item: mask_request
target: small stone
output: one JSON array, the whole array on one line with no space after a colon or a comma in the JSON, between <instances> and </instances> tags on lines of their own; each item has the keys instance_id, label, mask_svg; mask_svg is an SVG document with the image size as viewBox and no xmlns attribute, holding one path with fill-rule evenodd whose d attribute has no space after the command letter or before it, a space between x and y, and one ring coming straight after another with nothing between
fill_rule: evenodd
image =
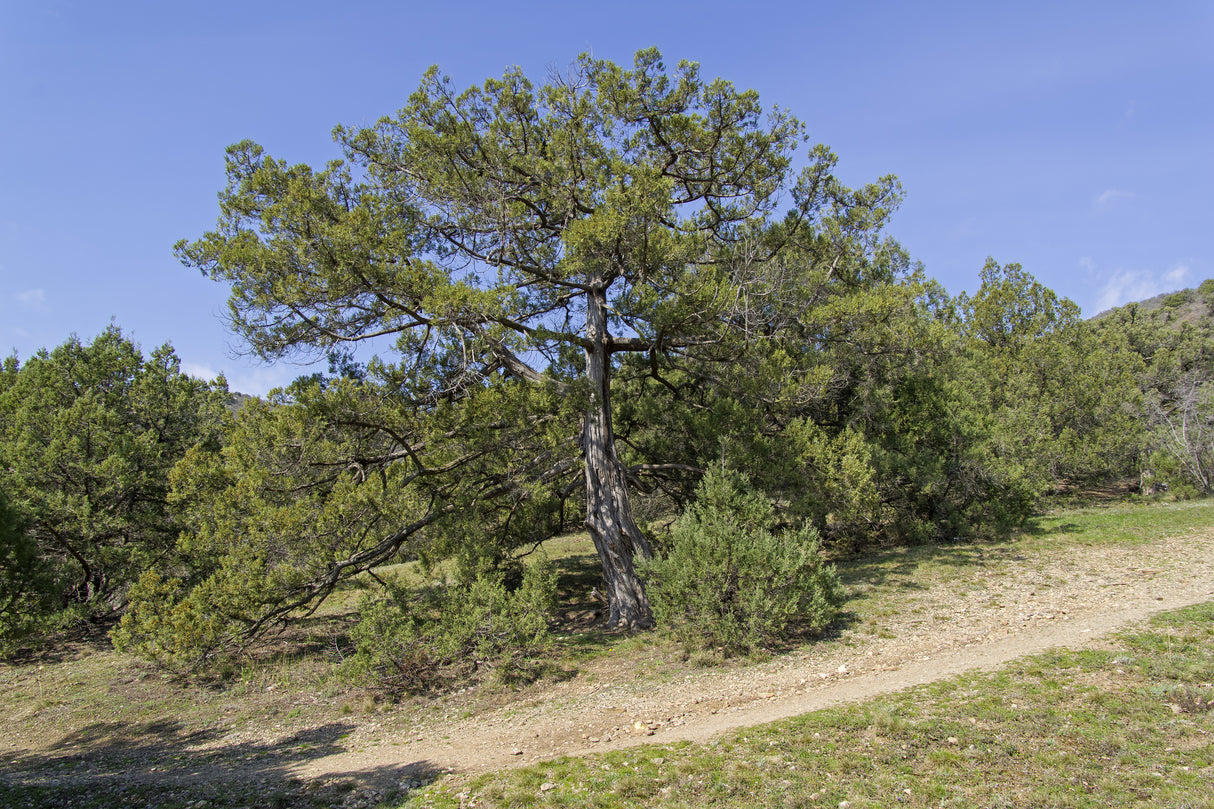
<instances>
[{"instance_id":1,"label":"small stone","mask_svg":"<svg viewBox=\"0 0 1214 809\"><path fill-rule=\"evenodd\" d=\"M545 792L550 791L556 788L555 784L551 782L546 782L541 785L540 790L541 792Z\"/></svg>"},{"instance_id":2,"label":"small stone","mask_svg":"<svg viewBox=\"0 0 1214 809\"><path fill-rule=\"evenodd\" d=\"M955 745L959 744L958 738L950 736L947 740L948 744Z\"/></svg>"},{"instance_id":3,"label":"small stone","mask_svg":"<svg viewBox=\"0 0 1214 809\"><path fill-rule=\"evenodd\" d=\"M523 750L519 748L513 748L511 752L512 755L519 756L523 754Z\"/></svg>"}]
</instances>

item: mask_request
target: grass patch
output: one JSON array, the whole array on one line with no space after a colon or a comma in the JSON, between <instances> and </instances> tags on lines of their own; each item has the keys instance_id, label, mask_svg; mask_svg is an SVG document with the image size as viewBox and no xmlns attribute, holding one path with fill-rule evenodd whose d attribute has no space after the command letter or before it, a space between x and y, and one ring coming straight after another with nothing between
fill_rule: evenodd
<instances>
[{"instance_id":1,"label":"grass patch","mask_svg":"<svg viewBox=\"0 0 1214 809\"><path fill-rule=\"evenodd\" d=\"M1043 543L1069 542L1089 546L1112 544L1138 544L1155 540L1163 536L1171 536L1208 528L1214 518L1214 498L1180 502L1124 502L1105 507L1054 511L1028 520L1021 543L1032 549Z\"/></svg>"},{"instance_id":2,"label":"grass patch","mask_svg":"<svg viewBox=\"0 0 1214 809\"><path fill-rule=\"evenodd\" d=\"M965 676L861 704L812 713L795 719L740 731L710 745L648 746L602 755L563 759L527 769L440 783L410 796L400 807L516 806L559 807L697 806L766 807L820 806L831 807L1049 806L1088 807L1136 804L1151 806L1208 806L1214 804L1214 711L1208 707L1214 688L1214 603L1163 615L1143 629L1120 636L1115 650L1053 652L1024 660L997 674Z\"/></svg>"}]
</instances>

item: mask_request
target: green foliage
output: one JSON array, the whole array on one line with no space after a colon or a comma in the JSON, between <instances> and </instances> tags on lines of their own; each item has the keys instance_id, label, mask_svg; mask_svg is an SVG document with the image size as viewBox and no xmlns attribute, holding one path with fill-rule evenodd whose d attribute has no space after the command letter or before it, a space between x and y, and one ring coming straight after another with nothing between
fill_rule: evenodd
<instances>
[{"instance_id":1,"label":"green foliage","mask_svg":"<svg viewBox=\"0 0 1214 809\"><path fill-rule=\"evenodd\" d=\"M493 493L495 516L532 510L548 528L580 487L586 501L577 502L603 559L613 625L646 625L649 611L631 559L648 556L648 541L636 525L626 481L684 489L718 448L710 438L693 447L659 446L655 431L622 451L614 439L613 404L622 400L617 374L640 372L681 402L711 398L713 406L737 391L709 390L729 366L758 360L764 377L750 387L770 386L781 360L766 362L759 347L777 342L789 358L807 346L797 321L817 304L811 293L833 276L846 286L886 272L902 255L878 237L901 192L892 176L853 190L833 177L835 158L824 146L810 148L800 174L793 172L795 152L804 146L803 126L783 109L762 109L757 93L701 77L697 64L683 61L669 70L656 49L639 51L629 68L583 54L568 75L537 86L517 69L463 90L432 68L401 110L369 127L334 130L343 154L320 170L273 159L251 141L230 147L218 227L177 249L182 261L231 286L231 322L252 349L265 358L324 352L373 338L392 341L393 361L382 363L383 395L439 419L503 380L563 395L578 417L558 423L565 435L544 447L545 468L532 470L546 485L502 486ZM510 429L496 429L467 440L460 455L445 457L446 440L408 442L407 461L426 468L444 507L471 465L512 441ZM443 531L466 538L484 534L480 520L488 504L483 495L476 509L451 509ZM494 550L465 560L469 571L502 556ZM790 368L813 385L817 369ZM868 311L839 316L865 321ZM682 457L653 458L668 448Z\"/></svg>"},{"instance_id":2,"label":"green foliage","mask_svg":"<svg viewBox=\"0 0 1214 809\"><path fill-rule=\"evenodd\" d=\"M1211 390L1211 370L1214 366L1214 348L1209 305L1212 282L1206 281L1196 290L1187 290L1168 296L1156 310L1132 303L1100 319L1096 326L1101 342L1120 344L1138 360L1133 374L1139 394L1128 400L1134 423L1131 431L1138 441L1144 493L1152 493L1163 482L1172 496L1184 497L1211 492L1214 479L1214 434L1210 431L1214 412Z\"/></svg>"},{"instance_id":3,"label":"green foliage","mask_svg":"<svg viewBox=\"0 0 1214 809\"><path fill-rule=\"evenodd\" d=\"M451 686L489 668L499 682L512 683L533 678L545 669L543 655L552 644L547 622L556 597L556 571L545 558L526 566L519 588L508 590L501 575L483 574L468 584L430 587L420 601L413 600L410 591L390 586L387 597L366 597L360 608L360 620L350 635L356 651L343 665L344 676L367 687L395 692L416 692Z\"/></svg>"},{"instance_id":4,"label":"green foliage","mask_svg":"<svg viewBox=\"0 0 1214 809\"><path fill-rule=\"evenodd\" d=\"M108 329L86 346L75 337L52 351L42 351L22 365L10 359L0 389L0 484L25 531L23 549L0 558L4 576L25 580L25 611L21 620L27 623L56 610L72 610L85 617L109 614L123 607L126 589L145 569L167 563L173 554L176 537L183 525L168 506L168 470L193 446L215 446L225 414L223 381L215 387L184 375L169 345L157 349L145 360L137 348L115 328Z\"/></svg>"},{"instance_id":5,"label":"green foliage","mask_svg":"<svg viewBox=\"0 0 1214 809\"><path fill-rule=\"evenodd\" d=\"M42 616L51 608L51 582L44 581L45 571L40 567L36 545L15 513L0 490L0 654L9 651L12 646L37 630Z\"/></svg>"},{"instance_id":6,"label":"green foliage","mask_svg":"<svg viewBox=\"0 0 1214 809\"><path fill-rule=\"evenodd\" d=\"M1184 375L1168 388L1149 392L1147 399L1147 416L1152 426L1155 450L1150 460L1150 468L1160 479L1168 484L1175 495L1208 494L1214 491L1214 383L1204 371L1194 371Z\"/></svg>"},{"instance_id":7,"label":"green foliage","mask_svg":"<svg viewBox=\"0 0 1214 809\"><path fill-rule=\"evenodd\" d=\"M832 622L842 598L834 568L822 561L816 531L808 525L794 530L775 530L776 515L768 498L753 489L744 475L715 468L705 475L692 506L674 525L672 536L663 554L642 566L656 617L690 648L722 649L726 654L745 653L775 646L795 632L821 631Z\"/></svg>"},{"instance_id":8,"label":"green foliage","mask_svg":"<svg viewBox=\"0 0 1214 809\"><path fill-rule=\"evenodd\" d=\"M1141 425L1135 415L1141 362L1124 339L1098 333L1089 323L1078 320L1078 307L1038 283L1017 264L1002 266L988 259L980 291L971 299L963 295L959 303L967 379L978 408L989 420L988 455L1007 469L1006 480L1016 482L1020 501L1031 504L1038 494L1063 481L1101 479L1135 474L1143 445Z\"/></svg>"},{"instance_id":9,"label":"green foliage","mask_svg":"<svg viewBox=\"0 0 1214 809\"><path fill-rule=\"evenodd\" d=\"M1018 264L999 265L993 258L988 258L980 273L981 285L973 299L963 293L957 305L962 310L967 334L993 347L1005 348L1014 354L1037 338L1059 331L1079 321L1079 307L1067 299L1059 299L1055 293L1038 282Z\"/></svg>"},{"instance_id":10,"label":"green foliage","mask_svg":"<svg viewBox=\"0 0 1214 809\"><path fill-rule=\"evenodd\" d=\"M205 662L210 662L212 655L224 646L224 612L219 611L220 606L188 592L179 578L165 578L158 570L147 570L129 590L130 606L124 613L119 624L110 635L116 649L143 657L173 671L186 672L195 670Z\"/></svg>"},{"instance_id":11,"label":"green foliage","mask_svg":"<svg viewBox=\"0 0 1214 809\"><path fill-rule=\"evenodd\" d=\"M802 489L796 503L797 510L804 512L831 534L853 531L876 533L891 519L890 508L882 499L874 455L874 448L856 428L849 426L833 437L821 426L804 419L798 419L783 433L782 440L787 441L802 473Z\"/></svg>"},{"instance_id":12,"label":"green foliage","mask_svg":"<svg viewBox=\"0 0 1214 809\"><path fill-rule=\"evenodd\" d=\"M1197 288L1198 295L1202 301L1206 304L1207 312L1214 312L1214 279L1206 279Z\"/></svg>"},{"instance_id":13,"label":"green foliage","mask_svg":"<svg viewBox=\"0 0 1214 809\"><path fill-rule=\"evenodd\" d=\"M1197 294L1192 290L1185 290L1171 294L1164 298L1161 307L1166 310L1175 310L1182 307L1189 302L1197 299Z\"/></svg>"},{"instance_id":14,"label":"green foliage","mask_svg":"<svg viewBox=\"0 0 1214 809\"><path fill-rule=\"evenodd\" d=\"M430 564L455 556L462 584L510 569L516 549L556 533L562 501L545 474L562 451L560 406L547 390L493 379L459 402L423 409L386 394L382 368L372 366L365 379L304 380L264 401L250 401L238 414L221 448L189 451L172 473L172 501L191 527L178 537L179 564L132 590L132 606L114 638L127 648L176 669L190 670L233 655L281 622L313 612L343 582L381 565L409 557Z\"/></svg>"},{"instance_id":15,"label":"green foliage","mask_svg":"<svg viewBox=\"0 0 1214 809\"><path fill-rule=\"evenodd\" d=\"M670 374L664 387L636 367L627 402L617 405L623 433L637 460L661 470L660 459L682 461L656 488L681 503L688 499L695 479L682 470L705 467L722 458L747 474L792 519L809 519L829 545L852 548L875 543L904 543L1006 532L1028 516L1053 475L1090 463L1098 471L1103 453L1130 417L1122 401L1105 402L1100 394L1109 381L1132 386L1132 378L1112 373L1117 365L1092 349L1096 340L1080 332L1059 334L1058 319L1072 310L1017 270L1006 284L995 268L987 271L1000 294L982 295L982 330L996 345L965 332L963 312L937 286L925 280L897 245L887 243L872 252L850 251L827 263L818 261L813 244L783 268L789 285L773 296L771 318L789 318L778 330L746 347L743 359L727 367L704 361L697 382ZM1025 393L1004 396L1008 376L1024 380ZM1049 397L1065 378L1065 398L1054 405ZM1066 348L1045 350L1045 340Z\"/></svg>"}]
</instances>

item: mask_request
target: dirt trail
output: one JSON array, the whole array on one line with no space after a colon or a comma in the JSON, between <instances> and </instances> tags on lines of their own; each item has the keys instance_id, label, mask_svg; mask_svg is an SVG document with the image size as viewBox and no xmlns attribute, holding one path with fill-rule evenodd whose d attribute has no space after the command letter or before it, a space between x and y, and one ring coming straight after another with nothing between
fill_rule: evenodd
<instances>
[{"instance_id":1,"label":"dirt trail","mask_svg":"<svg viewBox=\"0 0 1214 809\"><path fill-rule=\"evenodd\" d=\"M272 793L281 806L369 806L382 793L427 782L444 772L472 773L520 766L556 757L617 749L642 744L708 740L724 732L895 691L968 671L993 669L1009 661L1053 647L1082 647L1156 612L1214 599L1214 529L1200 529L1134 546L1106 547L1028 545L907 550L875 560L849 586L851 616L835 638L759 664L695 668L676 659L643 659L635 650L601 654L567 681L537 685L494 706L475 691L369 713L351 712L317 694L283 694L282 712L267 711L263 721L221 722L185 732L165 729L163 738L124 738L101 745L87 738L89 728L42 727L20 720L0 745L0 784L26 785L119 793L134 786L208 798L213 806L261 806Z\"/></svg>"},{"instance_id":2,"label":"dirt trail","mask_svg":"<svg viewBox=\"0 0 1214 809\"><path fill-rule=\"evenodd\" d=\"M1014 557L988 568L965 570L963 576L907 591L906 608L881 617L878 630L845 629L840 640L758 666L680 671L675 679L602 662L572 681L548 686L536 697L474 717L449 719L416 727L363 727L349 740L348 751L298 764L294 773L308 779L413 766L466 773L520 766L559 756L686 740L703 742L728 730L768 722L841 703L858 701L969 671L994 669L1009 661L1053 647L1079 647L1093 643L1111 631L1145 619L1154 613L1214 599L1214 531L1207 530L1126 548L1070 548L1054 556Z\"/></svg>"}]
</instances>

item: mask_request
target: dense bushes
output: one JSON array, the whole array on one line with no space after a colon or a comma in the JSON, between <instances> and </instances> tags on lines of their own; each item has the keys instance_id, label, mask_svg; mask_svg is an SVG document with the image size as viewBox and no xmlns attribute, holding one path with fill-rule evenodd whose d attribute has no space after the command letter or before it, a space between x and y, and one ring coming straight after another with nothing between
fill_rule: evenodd
<instances>
[{"instance_id":1,"label":"dense bushes","mask_svg":"<svg viewBox=\"0 0 1214 809\"><path fill-rule=\"evenodd\" d=\"M7 651L12 645L31 634L38 626L40 618L48 611L51 589L38 562L37 548L17 514L8 504L3 492L0 490L0 653Z\"/></svg>"},{"instance_id":2,"label":"dense bushes","mask_svg":"<svg viewBox=\"0 0 1214 809\"><path fill-rule=\"evenodd\" d=\"M543 559L527 567L520 587L509 591L500 575L484 574L467 586L446 585L431 588L423 599L415 602L404 588L390 587L386 596L365 598L359 610L361 618L351 634L355 653L343 664L343 673L353 681L396 692L422 691L467 678L486 668L502 683L532 678L546 667L541 654L551 645L547 619L555 603L556 578L553 566Z\"/></svg>"},{"instance_id":3,"label":"dense bushes","mask_svg":"<svg viewBox=\"0 0 1214 809\"><path fill-rule=\"evenodd\" d=\"M792 633L820 631L833 620L842 595L834 569L822 560L816 531L807 525L797 529L776 530L774 509L767 498L752 489L746 477L734 471L714 469L705 476L693 504L675 524L664 552L642 567L656 618L690 648L719 649L726 653L749 652L778 644Z\"/></svg>"},{"instance_id":4,"label":"dense bushes","mask_svg":"<svg viewBox=\"0 0 1214 809\"><path fill-rule=\"evenodd\" d=\"M0 633L21 634L69 620L108 617L123 610L127 589L145 570L163 565L173 556L178 533L184 527L168 505L169 471L191 446L217 443L225 413L226 390L185 376L170 346L162 346L147 357L116 328L109 328L86 346L74 337L52 351L42 351L22 364L10 357L0 374L0 485L21 528L0 549L0 578L10 592L0 596Z\"/></svg>"}]
</instances>

